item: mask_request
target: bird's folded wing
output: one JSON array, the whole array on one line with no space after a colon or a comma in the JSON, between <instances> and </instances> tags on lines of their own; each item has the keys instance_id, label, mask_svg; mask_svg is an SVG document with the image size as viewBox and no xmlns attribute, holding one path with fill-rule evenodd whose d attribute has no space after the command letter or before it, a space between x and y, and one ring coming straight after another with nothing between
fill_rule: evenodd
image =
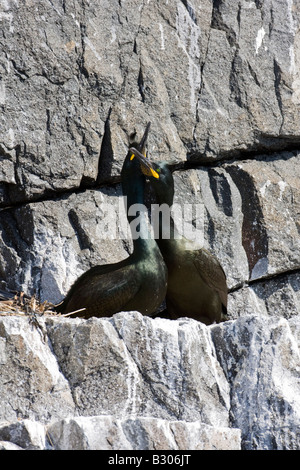
<instances>
[{"instance_id":1,"label":"bird's folded wing","mask_svg":"<svg viewBox=\"0 0 300 470\"><path fill-rule=\"evenodd\" d=\"M225 307L227 306L227 299L228 291L226 281L226 276L224 271L221 265L217 259L210 253L204 249L200 249L197 253L193 260L199 274L206 283L208 285L218 291L220 298L222 302Z\"/></svg>"},{"instance_id":2,"label":"bird's folded wing","mask_svg":"<svg viewBox=\"0 0 300 470\"><path fill-rule=\"evenodd\" d=\"M135 271L133 266L125 266L109 272L104 268L102 273L99 265L98 269L90 270L89 275L81 277L80 282L74 284L74 290L72 294L72 309L75 309L77 303L79 308L93 304L98 311L99 315L108 315L112 312L114 313L122 310L126 305L136 294L140 287Z\"/></svg>"}]
</instances>

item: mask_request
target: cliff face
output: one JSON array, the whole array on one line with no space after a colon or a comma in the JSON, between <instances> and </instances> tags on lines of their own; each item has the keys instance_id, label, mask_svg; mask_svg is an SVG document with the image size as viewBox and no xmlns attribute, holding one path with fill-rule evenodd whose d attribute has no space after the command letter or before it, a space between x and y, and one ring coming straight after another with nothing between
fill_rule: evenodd
<instances>
[{"instance_id":1,"label":"cliff face","mask_svg":"<svg viewBox=\"0 0 300 470\"><path fill-rule=\"evenodd\" d=\"M299 317L288 319L250 315L218 325L206 326L189 318L176 321L146 317L137 312L116 313L112 318L83 320L46 317L39 319L39 326L30 325L26 317L8 316L0 318L0 346L1 376L0 399L0 440L4 448L9 442L22 448L155 450L178 449L185 450L200 449L299 449L299 422L300 418L299 371L300 326Z\"/></svg>"},{"instance_id":2,"label":"cliff face","mask_svg":"<svg viewBox=\"0 0 300 470\"><path fill-rule=\"evenodd\" d=\"M158 433L166 448L226 447L263 448L298 448L299 420L299 376L300 246L300 176L299 163L300 141L300 1L192 1L157 2L139 0L90 2L85 0L25 2L5 1L0 10L0 288L36 293L42 301L59 302L78 275L95 264L118 261L128 256L132 245L122 217L120 170L129 141L142 135L146 122L152 122L148 149L153 160L181 161L175 172L175 203L198 207L202 243L219 257L227 276L229 288L229 323L207 327L192 321L151 320L134 313L101 320L41 319L45 333L30 327L27 318L1 317L0 339L1 365L1 419L7 420L1 439L19 444L7 434L11 426L23 426L35 433L40 423L53 426L49 431L56 446L97 447L92 430L105 426L118 436L112 445L118 448L150 448ZM67 443L69 435L76 435L77 443ZM45 446L45 437L38 437L38 447ZM17 417L30 420L14 424Z\"/></svg>"}]
</instances>

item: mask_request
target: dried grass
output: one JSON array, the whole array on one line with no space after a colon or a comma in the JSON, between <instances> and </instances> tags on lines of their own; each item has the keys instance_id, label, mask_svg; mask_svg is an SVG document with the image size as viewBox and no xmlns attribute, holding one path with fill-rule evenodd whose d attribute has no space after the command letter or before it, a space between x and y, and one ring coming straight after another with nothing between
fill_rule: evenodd
<instances>
[{"instance_id":1,"label":"dried grass","mask_svg":"<svg viewBox=\"0 0 300 470\"><path fill-rule=\"evenodd\" d=\"M0 294L0 316L10 316L14 315L21 316L50 316L67 317L85 310L86 309L80 309L66 314L62 314L54 310L54 305L46 301L42 303L37 300L35 296L29 297L24 294L24 292L21 292L14 295L4 293Z\"/></svg>"},{"instance_id":2,"label":"dried grass","mask_svg":"<svg viewBox=\"0 0 300 470\"><path fill-rule=\"evenodd\" d=\"M12 297L8 294L7 299L2 295L0 298L0 316L13 315L33 315L35 314L39 316L44 315L59 315L55 311L51 309L54 306L48 302L40 303L34 296L30 297L25 296L24 292L20 292L22 293L16 294Z\"/></svg>"}]
</instances>

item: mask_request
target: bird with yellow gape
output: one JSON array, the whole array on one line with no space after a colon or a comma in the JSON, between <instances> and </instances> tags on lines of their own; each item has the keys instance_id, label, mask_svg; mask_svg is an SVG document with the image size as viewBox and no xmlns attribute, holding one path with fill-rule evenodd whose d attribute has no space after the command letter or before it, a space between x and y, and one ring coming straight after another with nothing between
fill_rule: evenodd
<instances>
[{"instance_id":1,"label":"bird with yellow gape","mask_svg":"<svg viewBox=\"0 0 300 470\"><path fill-rule=\"evenodd\" d=\"M178 234L173 218L168 221L160 213L159 226L159 235L157 242L168 269L168 282L166 298L166 303L168 314L173 320L182 317L190 317L206 324L218 323L227 319L227 300L228 292L225 273L218 259L205 248L200 248L193 242ZM139 150L132 149L136 156L143 161L143 171L149 179L154 190L158 205L165 204L171 207L173 203L174 193L174 181L170 166L167 162L158 162L152 163L148 161L148 166ZM158 178L154 173L158 173Z\"/></svg>"},{"instance_id":2,"label":"bird with yellow gape","mask_svg":"<svg viewBox=\"0 0 300 470\"><path fill-rule=\"evenodd\" d=\"M118 263L96 266L84 273L72 286L64 301L55 307L58 312L65 313L83 309L79 315L85 318L110 316L119 311L137 310L145 315L153 316L165 298L168 318L175 319L182 317L192 318L207 325L227 320L227 298L228 292L225 273L218 259L206 249L197 247L192 241L178 235L172 215L167 223L161 215L159 222L159 235L157 239L151 237L147 222L143 217L148 217L145 212L140 223L140 237L133 239L133 252L129 257ZM167 204L170 208L173 204L174 192L174 181L170 165L166 162L152 162L146 155L146 142L151 124L148 123L143 137L139 145L131 146L124 161L121 173L122 190L128 199L128 205L144 202L145 178L149 179L158 204ZM127 213L128 222L131 223L131 216Z\"/></svg>"},{"instance_id":3,"label":"bird with yellow gape","mask_svg":"<svg viewBox=\"0 0 300 470\"><path fill-rule=\"evenodd\" d=\"M120 311L131 311L136 310L145 315L153 315L164 301L167 285L167 269L161 253L156 242L150 235L146 212L139 213L139 236L133 235L133 251L129 257L117 263L94 266L79 277L71 287L65 299L59 304L55 306L55 310L63 314L74 312L73 316L79 316L84 318L95 317L108 317ZM121 172L121 182L123 195L127 197L127 217L130 227L133 217L129 213L130 207L135 204L143 205L144 195L145 177L142 170L144 160L147 164L144 170L148 175L151 167L143 156L150 125L149 122L142 139L138 147L141 153L139 159L133 157L132 151L128 151Z\"/></svg>"}]
</instances>

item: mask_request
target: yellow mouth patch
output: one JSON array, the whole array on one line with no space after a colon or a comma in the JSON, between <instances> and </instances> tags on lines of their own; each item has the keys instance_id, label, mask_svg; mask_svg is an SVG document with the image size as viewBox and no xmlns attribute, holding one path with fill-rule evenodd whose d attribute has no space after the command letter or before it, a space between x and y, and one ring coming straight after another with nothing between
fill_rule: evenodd
<instances>
[{"instance_id":1,"label":"yellow mouth patch","mask_svg":"<svg viewBox=\"0 0 300 470\"><path fill-rule=\"evenodd\" d=\"M143 164L142 167L142 172L147 176L152 176L158 179L159 179L159 175L156 171L151 168L145 167Z\"/></svg>"},{"instance_id":2,"label":"yellow mouth patch","mask_svg":"<svg viewBox=\"0 0 300 470\"><path fill-rule=\"evenodd\" d=\"M144 150L143 154L142 154L135 149L133 148L131 149L132 153L130 160L132 160L136 156L140 161L140 165L142 173L146 176L152 176L157 179L159 179L159 175L150 165L150 161L148 165L148 161L146 155L146 151ZM139 153L136 155L134 154Z\"/></svg>"},{"instance_id":3,"label":"yellow mouth patch","mask_svg":"<svg viewBox=\"0 0 300 470\"><path fill-rule=\"evenodd\" d=\"M130 158L130 160L134 160L133 159L135 156L134 152ZM143 154L146 159L146 151L144 151Z\"/></svg>"}]
</instances>

